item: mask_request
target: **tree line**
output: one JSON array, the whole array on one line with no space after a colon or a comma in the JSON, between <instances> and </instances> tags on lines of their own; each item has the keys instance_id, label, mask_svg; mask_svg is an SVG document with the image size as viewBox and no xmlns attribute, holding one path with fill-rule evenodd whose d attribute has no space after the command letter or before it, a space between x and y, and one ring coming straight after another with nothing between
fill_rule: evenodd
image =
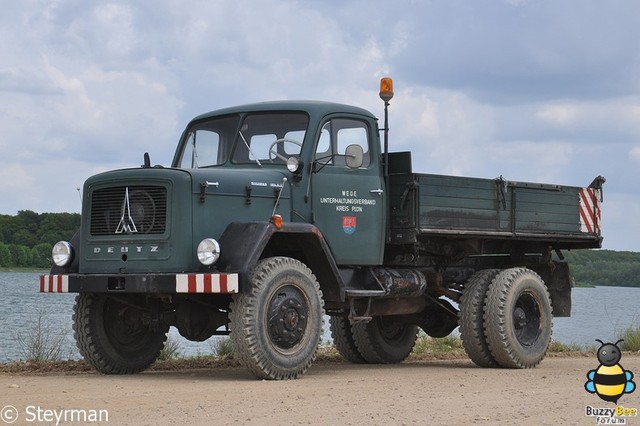
<instances>
[{"instance_id":1,"label":"tree line","mask_svg":"<svg viewBox=\"0 0 640 426\"><path fill-rule=\"evenodd\" d=\"M49 268L52 264L51 251L54 244L62 240L69 241L80 226L80 213L38 213L24 209L14 216L0 214L0 267L22 267ZM578 286L617 286L640 287L640 252L630 252L606 250L577 250L563 252L569 264L571 272Z\"/></svg>"},{"instance_id":2,"label":"tree line","mask_svg":"<svg viewBox=\"0 0 640 426\"><path fill-rule=\"evenodd\" d=\"M617 251L607 250L577 250L564 252L566 258L569 263L571 272L577 285L582 286L607 286L640 287L640 252Z\"/></svg>"},{"instance_id":3,"label":"tree line","mask_svg":"<svg viewBox=\"0 0 640 426\"><path fill-rule=\"evenodd\" d=\"M69 241L80 226L80 214L75 213L44 213L40 214L29 210L22 210L16 216L6 215L0 215L0 267L24 267L47 268L51 267L51 251L55 243L62 240Z\"/></svg>"}]
</instances>

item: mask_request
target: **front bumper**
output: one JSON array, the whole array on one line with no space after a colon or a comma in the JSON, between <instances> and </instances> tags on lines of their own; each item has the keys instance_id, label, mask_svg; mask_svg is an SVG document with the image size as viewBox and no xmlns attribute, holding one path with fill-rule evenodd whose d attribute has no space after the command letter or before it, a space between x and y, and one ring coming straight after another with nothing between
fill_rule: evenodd
<instances>
[{"instance_id":1,"label":"front bumper","mask_svg":"<svg viewBox=\"0 0 640 426\"><path fill-rule=\"evenodd\" d=\"M190 273L188 274L80 274L46 275L40 276L39 291L43 293L64 293L68 292L75 293L85 292L102 293L146 293L161 294L184 293L229 294L239 292L239 283L238 274L234 273L225 274L217 273Z\"/></svg>"}]
</instances>

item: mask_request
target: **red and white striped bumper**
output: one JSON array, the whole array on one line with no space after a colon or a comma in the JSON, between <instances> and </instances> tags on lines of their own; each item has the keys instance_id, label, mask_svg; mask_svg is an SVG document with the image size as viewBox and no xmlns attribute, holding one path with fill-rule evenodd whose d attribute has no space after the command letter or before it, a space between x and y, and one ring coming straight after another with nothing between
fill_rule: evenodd
<instances>
[{"instance_id":1,"label":"red and white striped bumper","mask_svg":"<svg viewBox=\"0 0 640 426\"><path fill-rule=\"evenodd\" d=\"M239 275L235 273L191 273L189 274L131 274L114 276L110 275L96 274L44 275L40 276L40 292L47 293L88 292L120 292L143 293L161 293L165 294L176 293L230 294L239 292Z\"/></svg>"},{"instance_id":2,"label":"red and white striped bumper","mask_svg":"<svg viewBox=\"0 0 640 426\"><path fill-rule=\"evenodd\" d=\"M68 275L41 275L40 278L40 292L59 293L65 293L69 291L69 284Z\"/></svg>"},{"instance_id":3,"label":"red and white striped bumper","mask_svg":"<svg viewBox=\"0 0 640 426\"><path fill-rule=\"evenodd\" d=\"M238 293L238 274L180 274L176 276L176 293Z\"/></svg>"}]
</instances>

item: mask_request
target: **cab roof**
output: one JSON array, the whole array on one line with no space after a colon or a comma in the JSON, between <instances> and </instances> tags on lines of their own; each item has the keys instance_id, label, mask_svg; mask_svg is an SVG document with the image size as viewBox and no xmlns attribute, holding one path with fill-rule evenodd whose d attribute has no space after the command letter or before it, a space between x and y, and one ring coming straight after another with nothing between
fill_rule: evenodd
<instances>
[{"instance_id":1,"label":"cab roof","mask_svg":"<svg viewBox=\"0 0 640 426\"><path fill-rule=\"evenodd\" d=\"M285 111L300 111L305 112L314 117L320 117L334 113L348 113L361 115L376 119L372 113L362 108L344 104L320 101L301 100L297 101L272 101L248 104L220 109L205 113L196 117L191 121L197 121L203 119L219 116L250 112Z\"/></svg>"}]
</instances>

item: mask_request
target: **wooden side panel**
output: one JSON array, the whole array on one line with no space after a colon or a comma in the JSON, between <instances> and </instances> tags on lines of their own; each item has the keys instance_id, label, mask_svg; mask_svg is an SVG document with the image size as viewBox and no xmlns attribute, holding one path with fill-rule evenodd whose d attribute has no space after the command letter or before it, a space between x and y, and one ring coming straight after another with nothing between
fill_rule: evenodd
<instances>
[{"instance_id":1,"label":"wooden side panel","mask_svg":"<svg viewBox=\"0 0 640 426\"><path fill-rule=\"evenodd\" d=\"M508 181L501 179L489 179L423 174L404 173L390 176L390 208L391 216L389 240L392 244L412 244L420 240L420 236L484 238L495 240L506 239L513 241L539 241L562 248L599 247L601 240L599 230L600 216L597 190L568 186ZM581 195L586 191L592 191L595 195L582 195L591 203L581 202Z\"/></svg>"},{"instance_id":2,"label":"wooden side panel","mask_svg":"<svg viewBox=\"0 0 640 426\"><path fill-rule=\"evenodd\" d=\"M497 180L434 175L418 175L419 189L419 223L420 229L446 230L501 231L508 231L510 227L510 216L511 204L508 194Z\"/></svg>"},{"instance_id":3,"label":"wooden side panel","mask_svg":"<svg viewBox=\"0 0 640 426\"><path fill-rule=\"evenodd\" d=\"M515 205L515 232L521 232L570 233L580 233L579 203L578 188L566 187L542 188L515 186L513 190Z\"/></svg>"}]
</instances>

